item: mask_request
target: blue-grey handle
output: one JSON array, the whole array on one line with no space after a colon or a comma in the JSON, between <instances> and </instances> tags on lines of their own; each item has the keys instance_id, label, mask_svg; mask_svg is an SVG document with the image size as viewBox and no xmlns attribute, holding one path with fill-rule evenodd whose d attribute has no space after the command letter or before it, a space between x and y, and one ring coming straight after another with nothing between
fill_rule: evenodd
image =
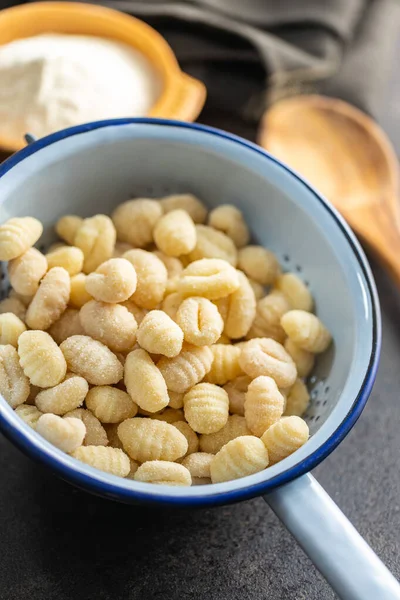
<instances>
[{"instance_id":1,"label":"blue-grey handle","mask_svg":"<svg viewBox=\"0 0 400 600\"><path fill-rule=\"evenodd\" d=\"M376 555L340 510L330 497L312 476L307 474L274 490L264 497L266 501L296 539L339 597L343 600L400 600L400 584Z\"/></svg>"}]
</instances>

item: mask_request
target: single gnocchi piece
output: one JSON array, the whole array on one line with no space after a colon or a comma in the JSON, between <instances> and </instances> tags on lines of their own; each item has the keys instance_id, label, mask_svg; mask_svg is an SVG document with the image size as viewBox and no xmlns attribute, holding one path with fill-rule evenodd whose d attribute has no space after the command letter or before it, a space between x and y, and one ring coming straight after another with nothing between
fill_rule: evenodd
<instances>
[{"instance_id":1,"label":"single gnocchi piece","mask_svg":"<svg viewBox=\"0 0 400 600\"><path fill-rule=\"evenodd\" d=\"M48 333L41 331L26 331L20 335L18 342L18 348L19 362L25 374L29 379L31 384L43 388L52 387L59 384L65 377L67 369L67 364L62 352L56 343Z\"/></svg>"},{"instance_id":2,"label":"single gnocchi piece","mask_svg":"<svg viewBox=\"0 0 400 600\"><path fill-rule=\"evenodd\" d=\"M19 362L19 357L15 348L10 345L0 345L0 393L11 407L15 408L25 403L29 397L30 391L29 381L22 368Z\"/></svg>"},{"instance_id":3,"label":"single gnocchi piece","mask_svg":"<svg viewBox=\"0 0 400 600\"><path fill-rule=\"evenodd\" d=\"M276 257L272 252L261 246L250 245L240 250L238 256L238 267L250 278L262 285L272 285L280 274L280 268L279 263Z\"/></svg>"},{"instance_id":4,"label":"single gnocchi piece","mask_svg":"<svg viewBox=\"0 0 400 600\"><path fill-rule=\"evenodd\" d=\"M123 367L117 357L113 354L109 348L100 342L84 335L75 335L68 338L60 344L60 349L68 365L69 370L85 378L91 385L109 385L117 383L122 379L123 373Z\"/></svg>"},{"instance_id":5,"label":"single gnocchi piece","mask_svg":"<svg viewBox=\"0 0 400 600\"><path fill-rule=\"evenodd\" d=\"M261 439L268 451L271 466L272 465L282 460L290 455L306 443L309 437L309 429L306 422L298 416L290 416L286 417L282 417L279 421L275 423L262 435Z\"/></svg>"},{"instance_id":6,"label":"single gnocchi piece","mask_svg":"<svg viewBox=\"0 0 400 600\"><path fill-rule=\"evenodd\" d=\"M71 456L80 461L96 469L121 477L125 477L130 473L131 465L129 458L122 450L110 447L105 447L96 445L92 446L82 446L71 452Z\"/></svg>"},{"instance_id":7,"label":"single gnocchi piece","mask_svg":"<svg viewBox=\"0 0 400 600\"><path fill-rule=\"evenodd\" d=\"M283 315L281 320L281 324L289 338L300 348L309 352L316 353L321 353L325 351L330 344L332 339L330 333L320 320L319 318L312 314L302 310L292 310Z\"/></svg>"},{"instance_id":8,"label":"single gnocchi piece","mask_svg":"<svg viewBox=\"0 0 400 600\"><path fill-rule=\"evenodd\" d=\"M204 258L215 259L222 259L229 263L234 267L237 265L237 250L231 238L220 231L208 226L202 225L196 225L196 244L193 250L188 254L190 261L197 261Z\"/></svg>"},{"instance_id":9,"label":"single gnocchi piece","mask_svg":"<svg viewBox=\"0 0 400 600\"><path fill-rule=\"evenodd\" d=\"M128 419L119 425L118 430L118 435L123 445L124 449L131 458L141 463L153 460L174 461L182 457L186 454L188 448L188 444L184 435L174 426L163 421L137 417L132 419Z\"/></svg>"},{"instance_id":10,"label":"single gnocchi piece","mask_svg":"<svg viewBox=\"0 0 400 600\"><path fill-rule=\"evenodd\" d=\"M162 302L161 308L172 320L177 321L177 313L180 306L184 299L184 297L180 293L174 292L167 295Z\"/></svg>"},{"instance_id":11,"label":"single gnocchi piece","mask_svg":"<svg viewBox=\"0 0 400 600\"><path fill-rule=\"evenodd\" d=\"M70 291L70 278L68 273L63 267L54 267L50 269L42 280L37 291L32 300L27 310L25 319L28 326L33 329L47 330L51 325L57 321L65 310L69 301Z\"/></svg>"},{"instance_id":12,"label":"single gnocchi piece","mask_svg":"<svg viewBox=\"0 0 400 600\"><path fill-rule=\"evenodd\" d=\"M297 309L311 312L313 308L313 299L311 293L308 288L298 276L293 273L286 273L279 276L276 281L275 284L276 289L280 290L286 297L290 305L291 309Z\"/></svg>"},{"instance_id":13,"label":"single gnocchi piece","mask_svg":"<svg viewBox=\"0 0 400 600\"><path fill-rule=\"evenodd\" d=\"M185 420L181 420L179 421L175 421L171 424L175 427L183 434L186 439L188 443L188 447L185 456L187 456L193 453L198 451L199 447L199 439L196 433Z\"/></svg>"},{"instance_id":14,"label":"single gnocchi piece","mask_svg":"<svg viewBox=\"0 0 400 600\"><path fill-rule=\"evenodd\" d=\"M281 291L275 290L257 302L255 317L247 336L248 339L264 337L268 337L272 338L282 344L286 336L285 332L282 327L280 322L283 315L290 310L290 305L286 296Z\"/></svg>"},{"instance_id":15,"label":"single gnocchi piece","mask_svg":"<svg viewBox=\"0 0 400 600\"><path fill-rule=\"evenodd\" d=\"M15 297L10 297L0 301L0 314L8 313L12 313L16 315L20 320L25 321L26 313L26 308L22 301Z\"/></svg>"},{"instance_id":16,"label":"single gnocchi piece","mask_svg":"<svg viewBox=\"0 0 400 600\"><path fill-rule=\"evenodd\" d=\"M209 215L209 225L214 228L224 233L231 238L237 248L241 248L249 243L250 237L250 233L240 210L233 205L225 204L226 205L221 205L211 211Z\"/></svg>"},{"instance_id":17,"label":"single gnocchi piece","mask_svg":"<svg viewBox=\"0 0 400 600\"><path fill-rule=\"evenodd\" d=\"M163 211L159 203L155 200L144 198L136 198L138 199L129 200L119 205L112 214L112 219L117 232L117 236L119 241L128 243L137 248L143 248L153 241L153 233L155 225L162 215Z\"/></svg>"},{"instance_id":18,"label":"single gnocchi piece","mask_svg":"<svg viewBox=\"0 0 400 600\"><path fill-rule=\"evenodd\" d=\"M189 470L183 465L169 461L154 460L148 461L139 466L134 475L133 479L136 481L161 485L178 486L190 486L192 482L191 476Z\"/></svg>"},{"instance_id":19,"label":"single gnocchi piece","mask_svg":"<svg viewBox=\"0 0 400 600\"><path fill-rule=\"evenodd\" d=\"M84 333L92 338L101 342L114 352L125 352L132 349L136 341L137 324L133 314L129 312L127 308L118 304L110 304L91 300L81 308L79 313L80 321Z\"/></svg>"},{"instance_id":20,"label":"single gnocchi piece","mask_svg":"<svg viewBox=\"0 0 400 600\"><path fill-rule=\"evenodd\" d=\"M192 252L196 246L197 236L196 229L193 221L187 212L179 209L170 212L161 217L155 226L153 234L155 243L159 249L167 255L173 257L177 257Z\"/></svg>"},{"instance_id":21,"label":"single gnocchi piece","mask_svg":"<svg viewBox=\"0 0 400 600\"><path fill-rule=\"evenodd\" d=\"M250 383L245 397L244 410L247 425L253 434L259 437L274 423L278 421L282 415L284 410L285 400L278 388L275 382L271 377L263 376L259 376Z\"/></svg>"},{"instance_id":22,"label":"single gnocchi piece","mask_svg":"<svg viewBox=\"0 0 400 600\"><path fill-rule=\"evenodd\" d=\"M217 342L221 335L223 330L224 324L223 320L216 306L210 300L200 297L191 297L184 300L180 305L176 313L176 320L182 331L186 342L198 346L212 345Z\"/></svg>"},{"instance_id":23,"label":"single gnocchi piece","mask_svg":"<svg viewBox=\"0 0 400 600\"><path fill-rule=\"evenodd\" d=\"M265 446L261 440L254 436L242 436L228 442L213 458L210 465L210 470L212 483L219 483L240 478L254 474L263 470L268 466L269 462L268 452Z\"/></svg>"},{"instance_id":24,"label":"single gnocchi piece","mask_svg":"<svg viewBox=\"0 0 400 600\"><path fill-rule=\"evenodd\" d=\"M78 376L71 376L61 383L51 388L40 391L36 396L35 403L38 409L43 413L52 413L61 416L81 406L83 403L89 390L88 382L83 378Z\"/></svg>"},{"instance_id":25,"label":"single gnocchi piece","mask_svg":"<svg viewBox=\"0 0 400 600\"><path fill-rule=\"evenodd\" d=\"M297 379L291 388L287 396L286 405L284 413L284 416L297 416L301 417L306 411L309 405L310 401L310 395L307 388L305 384L301 379Z\"/></svg>"},{"instance_id":26,"label":"single gnocchi piece","mask_svg":"<svg viewBox=\"0 0 400 600\"><path fill-rule=\"evenodd\" d=\"M45 256L35 248L30 248L20 256L10 261L8 265L8 272L10 283L14 290L19 294L26 296L33 296L37 291L40 281L47 271L48 267L47 260Z\"/></svg>"},{"instance_id":27,"label":"single gnocchi piece","mask_svg":"<svg viewBox=\"0 0 400 600\"><path fill-rule=\"evenodd\" d=\"M86 397L86 407L103 423L119 423L129 418L134 417L137 413L138 408L129 395L129 394L119 389L108 386L98 386L90 389Z\"/></svg>"},{"instance_id":28,"label":"single gnocchi piece","mask_svg":"<svg viewBox=\"0 0 400 600\"><path fill-rule=\"evenodd\" d=\"M57 321L49 328L48 332L58 344L60 344L69 337L76 335L83 335L85 332L81 324L79 316L79 311L71 308L67 308Z\"/></svg>"},{"instance_id":29,"label":"single gnocchi piece","mask_svg":"<svg viewBox=\"0 0 400 600\"><path fill-rule=\"evenodd\" d=\"M150 412L156 412L168 406L169 400L167 386L162 374L145 350L141 349L137 349L129 353L126 359L124 369L124 380L128 394L139 407Z\"/></svg>"},{"instance_id":30,"label":"single gnocchi piece","mask_svg":"<svg viewBox=\"0 0 400 600\"><path fill-rule=\"evenodd\" d=\"M299 378L300 377L307 377L311 372L314 366L315 360L315 355L307 350L304 350L298 346L288 337L285 341L284 346L286 350L290 355L295 362Z\"/></svg>"},{"instance_id":31,"label":"single gnocchi piece","mask_svg":"<svg viewBox=\"0 0 400 600\"><path fill-rule=\"evenodd\" d=\"M75 235L74 241L74 245L82 250L84 257L83 271L87 274L96 270L98 266L112 257L116 240L116 232L113 224L111 220L108 216L99 214L83 220Z\"/></svg>"},{"instance_id":32,"label":"single gnocchi piece","mask_svg":"<svg viewBox=\"0 0 400 600\"><path fill-rule=\"evenodd\" d=\"M182 393L174 392L170 391L168 392L169 398L169 407L173 408L174 409L178 409L183 408L183 400L184 394Z\"/></svg>"},{"instance_id":33,"label":"single gnocchi piece","mask_svg":"<svg viewBox=\"0 0 400 600\"><path fill-rule=\"evenodd\" d=\"M225 390L228 394L229 402L229 409L230 413L242 416L244 416L244 409L245 395L248 389L249 384L253 380L247 375L240 375L223 386Z\"/></svg>"},{"instance_id":34,"label":"single gnocchi piece","mask_svg":"<svg viewBox=\"0 0 400 600\"><path fill-rule=\"evenodd\" d=\"M58 220L55 227L57 235L69 244L73 246L76 233L81 226L83 222L82 218L76 215L65 215Z\"/></svg>"},{"instance_id":35,"label":"single gnocchi piece","mask_svg":"<svg viewBox=\"0 0 400 600\"><path fill-rule=\"evenodd\" d=\"M81 446L86 433L86 428L81 420L72 418L62 418L54 414L43 414L38 420L36 426L36 431L49 442L61 450L67 453L72 452Z\"/></svg>"},{"instance_id":36,"label":"single gnocchi piece","mask_svg":"<svg viewBox=\"0 0 400 600\"><path fill-rule=\"evenodd\" d=\"M196 452L187 456L182 460L181 464L188 469L193 479L194 478L211 478L210 467L211 463L215 455L208 453L200 452Z\"/></svg>"},{"instance_id":37,"label":"single gnocchi piece","mask_svg":"<svg viewBox=\"0 0 400 600\"><path fill-rule=\"evenodd\" d=\"M211 348L213 359L211 368L206 376L206 382L222 385L242 374L243 374L242 367L240 366L239 359L242 351L234 345L218 344L214 344Z\"/></svg>"},{"instance_id":38,"label":"single gnocchi piece","mask_svg":"<svg viewBox=\"0 0 400 600\"><path fill-rule=\"evenodd\" d=\"M123 257L127 260L134 266L137 274L137 287L130 299L139 306L150 310L156 308L163 299L167 283L168 276L166 268L162 261L156 255L141 249L135 249L126 253Z\"/></svg>"},{"instance_id":39,"label":"single gnocchi piece","mask_svg":"<svg viewBox=\"0 0 400 600\"><path fill-rule=\"evenodd\" d=\"M15 314L11 313L6 313L0 314L0 344L5 345L9 344L17 348L18 340L19 336L26 330L25 324Z\"/></svg>"},{"instance_id":40,"label":"single gnocchi piece","mask_svg":"<svg viewBox=\"0 0 400 600\"><path fill-rule=\"evenodd\" d=\"M202 452L216 454L225 445L231 440L241 436L252 435L243 416L236 415L232 415L228 417L226 425L216 433L201 435L199 439L199 447Z\"/></svg>"},{"instance_id":41,"label":"single gnocchi piece","mask_svg":"<svg viewBox=\"0 0 400 600\"><path fill-rule=\"evenodd\" d=\"M129 299L136 290L137 282L137 275L134 267L129 261L124 258L112 258L103 263L93 272L88 275L85 281L85 287L88 294L100 302L113 303L123 302Z\"/></svg>"},{"instance_id":42,"label":"single gnocchi piece","mask_svg":"<svg viewBox=\"0 0 400 600\"><path fill-rule=\"evenodd\" d=\"M62 267L72 276L76 275L81 272L84 260L84 254L80 248L73 246L63 246L45 255L49 269L56 267Z\"/></svg>"},{"instance_id":43,"label":"single gnocchi piece","mask_svg":"<svg viewBox=\"0 0 400 600\"><path fill-rule=\"evenodd\" d=\"M256 299L252 288L246 276L238 270L239 286L237 290L227 297L227 311L225 320L224 332L230 339L238 339L244 337L250 330L256 314Z\"/></svg>"},{"instance_id":44,"label":"single gnocchi piece","mask_svg":"<svg viewBox=\"0 0 400 600\"><path fill-rule=\"evenodd\" d=\"M229 412L229 400L227 392L222 388L212 384L206 383L199 383L184 395L184 409L185 417L188 423L195 432L206 434L214 433L222 429L228 420Z\"/></svg>"},{"instance_id":45,"label":"single gnocchi piece","mask_svg":"<svg viewBox=\"0 0 400 600\"><path fill-rule=\"evenodd\" d=\"M183 269L183 265L180 259L166 254L158 250L153 252L163 263L167 270L168 277L168 281L172 280L175 278L179 277Z\"/></svg>"},{"instance_id":46,"label":"single gnocchi piece","mask_svg":"<svg viewBox=\"0 0 400 600\"><path fill-rule=\"evenodd\" d=\"M70 281L70 292L69 305L74 308L79 309L85 304L91 300L92 296L87 292L86 287L86 281L87 277L84 273L80 273L73 276Z\"/></svg>"},{"instance_id":47,"label":"single gnocchi piece","mask_svg":"<svg viewBox=\"0 0 400 600\"><path fill-rule=\"evenodd\" d=\"M42 414L35 406L25 404L21 404L15 409L15 413L28 425L33 429L35 429L38 421Z\"/></svg>"},{"instance_id":48,"label":"single gnocchi piece","mask_svg":"<svg viewBox=\"0 0 400 600\"><path fill-rule=\"evenodd\" d=\"M171 358L177 356L182 349L183 339L184 335L182 329L164 312L160 310L152 310L145 316L140 325L137 334L137 339L140 346L148 352L155 354L160 354Z\"/></svg>"},{"instance_id":49,"label":"single gnocchi piece","mask_svg":"<svg viewBox=\"0 0 400 600\"><path fill-rule=\"evenodd\" d=\"M296 379L297 375L296 365L291 357L286 351L283 346L271 338L256 338L246 343L240 354L239 363L244 372L253 378L263 375L272 377L280 388L285 388L291 386Z\"/></svg>"},{"instance_id":50,"label":"single gnocchi piece","mask_svg":"<svg viewBox=\"0 0 400 600\"><path fill-rule=\"evenodd\" d=\"M181 353L176 357L172 358L162 357L157 365L166 383L167 389L175 392L184 393L201 381L210 370L213 359L213 354L211 350L208 346L199 347L187 344L184 344Z\"/></svg>"},{"instance_id":51,"label":"single gnocchi piece","mask_svg":"<svg viewBox=\"0 0 400 600\"><path fill-rule=\"evenodd\" d=\"M64 417L67 418L71 417L73 418L80 419L84 424L86 428L86 434L82 444L85 446L108 446L108 437L105 429L95 415L90 410L81 408L78 408L65 414Z\"/></svg>"},{"instance_id":52,"label":"single gnocchi piece","mask_svg":"<svg viewBox=\"0 0 400 600\"><path fill-rule=\"evenodd\" d=\"M209 258L205 258L191 263L184 270L178 284L178 291L184 296L201 296L213 300L226 297L236 291L240 285L238 273L229 263L224 260Z\"/></svg>"},{"instance_id":53,"label":"single gnocchi piece","mask_svg":"<svg viewBox=\"0 0 400 600\"><path fill-rule=\"evenodd\" d=\"M26 217L18 218L19 217L10 219L5 223L0 226L0 261L8 261L19 257L35 244L42 234L43 228L42 224L36 219L32 217Z\"/></svg>"}]
</instances>

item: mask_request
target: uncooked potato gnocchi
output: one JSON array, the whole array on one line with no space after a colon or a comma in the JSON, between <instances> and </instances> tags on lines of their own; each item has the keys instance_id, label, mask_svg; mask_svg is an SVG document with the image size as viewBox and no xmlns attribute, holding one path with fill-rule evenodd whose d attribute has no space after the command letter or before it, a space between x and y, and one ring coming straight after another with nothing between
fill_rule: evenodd
<instances>
[{"instance_id":1,"label":"uncooked potato gnocchi","mask_svg":"<svg viewBox=\"0 0 400 600\"><path fill-rule=\"evenodd\" d=\"M77 215L64 215L54 227L63 242L50 245L45 256L33 247L42 232L42 224L32 217L13 218L0 226L0 259L9 260L10 296L0 302L0 393L21 419L56 447L96 469L137 482L171 486L204 485L228 481L258 473L298 450L310 436L307 424L302 418L311 402L306 379L314 367L315 355L327 349L332 335L313 313L314 301L308 286L295 273L283 273L273 251L250 242L250 232L240 210L232 204L216 206L207 217L207 207L192 194L179 194L159 199L141 198L126 201L116 207L111 217L102 214L84 219Z\"/></svg>"}]
</instances>

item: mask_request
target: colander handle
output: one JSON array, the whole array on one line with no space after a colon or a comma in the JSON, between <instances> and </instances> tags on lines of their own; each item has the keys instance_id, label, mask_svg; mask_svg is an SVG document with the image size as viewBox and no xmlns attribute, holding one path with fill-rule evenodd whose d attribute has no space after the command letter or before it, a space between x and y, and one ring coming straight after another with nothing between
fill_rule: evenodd
<instances>
[{"instance_id":1,"label":"colander handle","mask_svg":"<svg viewBox=\"0 0 400 600\"><path fill-rule=\"evenodd\" d=\"M400 600L400 584L380 560L313 476L307 474L274 490L264 497L266 501L296 539L339 597L343 600Z\"/></svg>"}]
</instances>

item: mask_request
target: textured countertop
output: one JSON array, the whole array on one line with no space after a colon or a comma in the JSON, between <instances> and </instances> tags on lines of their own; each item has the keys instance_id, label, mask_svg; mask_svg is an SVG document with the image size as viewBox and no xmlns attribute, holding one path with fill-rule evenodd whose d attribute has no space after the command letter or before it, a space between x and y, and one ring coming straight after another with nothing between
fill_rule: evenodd
<instances>
[{"instance_id":1,"label":"textured countertop","mask_svg":"<svg viewBox=\"0 0 400 600\"><path fill-rule=\"evenodd\" d=\"M93 497L75 489L56 478L21 454L0 435L0 597L9 600L76 600L80 598L102 600L190 600L332 600L335 596L290 535L261 498L228 507L194 511L130 507ZM353 430L336 451L316 469L314 474L365 538L396 576L400 578L400 313L400 296L380 268L373 264L382 306L383 320L383 341L382 358L376 384L366 408ZM394 86L381 120L400 150L400 127L397 123L400 81ZM251 130L217 120L219 115L205 115L204 121L252 137Z\"/></svg>"}]
</instances>

